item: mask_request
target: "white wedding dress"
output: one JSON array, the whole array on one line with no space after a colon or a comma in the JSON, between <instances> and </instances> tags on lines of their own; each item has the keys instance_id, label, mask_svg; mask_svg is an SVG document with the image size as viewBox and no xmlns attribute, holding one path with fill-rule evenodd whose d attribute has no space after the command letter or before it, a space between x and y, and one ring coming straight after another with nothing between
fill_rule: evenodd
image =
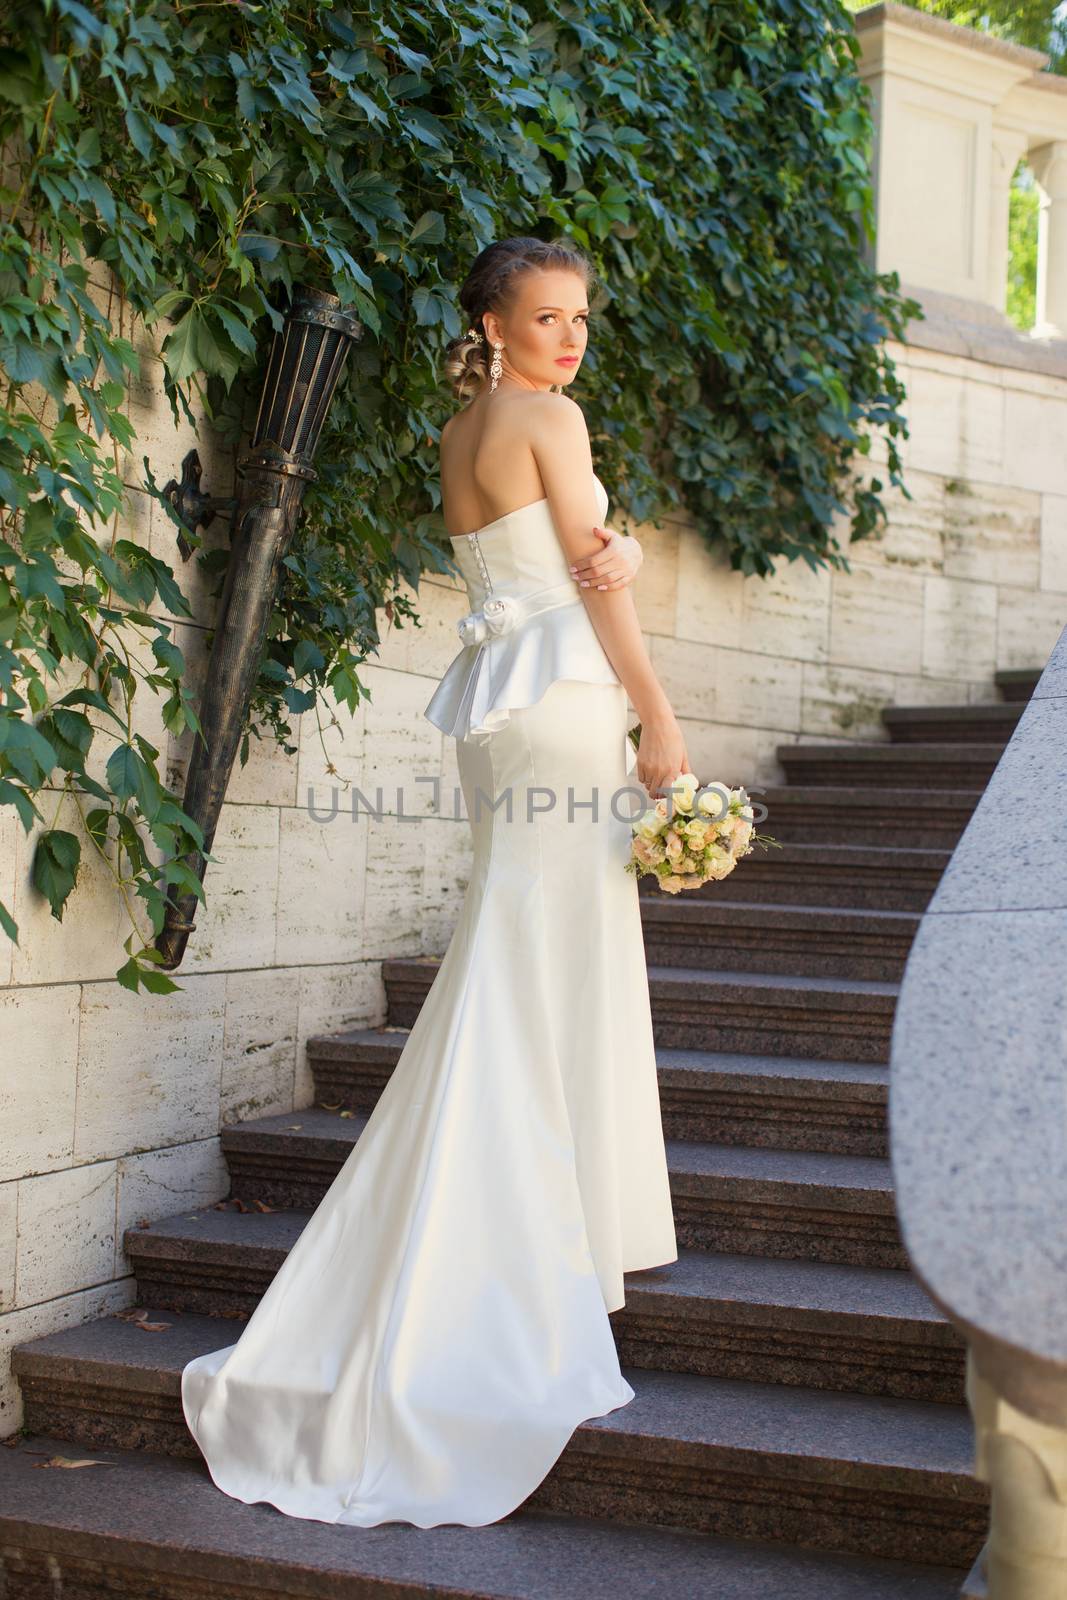
<instances>
[{"instance_id":1,"label":"white wedding dress","mask_svg":"<svg viewBox=\"0 0 1067 1600\"><path fill-rule=\"evenodd\" d=\"M676 1260L636 877L626 872L635 755L626 735L626 695L587 614L544 499L451 541L472 609L458 625L464 644L426 706L426 717L457 740L457 761L473 838L472 872L453 935L396 1065L360 1137L235 1343L189 1361L181 1376L183 1412L218 1488L244 1502L267 1501L289 1515L343 1524L488 1525L513 1511L542 1482L580 1423L625 1405L635 1393L621 1373L608 1313L624 1305L623 1273ZM596 479L603 518L609 497Z\"/></svg>"}]
</instances>

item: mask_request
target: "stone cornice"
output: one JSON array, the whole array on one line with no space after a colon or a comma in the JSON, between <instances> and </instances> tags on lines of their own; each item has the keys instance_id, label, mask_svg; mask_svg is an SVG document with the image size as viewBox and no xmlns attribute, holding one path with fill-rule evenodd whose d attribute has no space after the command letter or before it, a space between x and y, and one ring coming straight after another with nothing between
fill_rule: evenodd
<instances>
[{"instance_id":1,"label":"stone cornice","mask_svg":"<svg viewBox=\"0 0 1067 1600\"><path fill-rule=\"evenodd\" d=\"M1044 52L1012 43L985 32L960 25L892 0L879 1L854 13L854 24L858 34L870 28L890 23L915 32L925 34L947 45L980 52L1036 73L1046 67L1051 58Z\"/></svg>"},{"instance_id":2,"label":"stone cornice","mask_svg":"<svg viewBox=\"0 0 1067 1600\"><path fill-rule=\"evenodd\" d=\"M1020 330L992 307L975 301L904 283L901 291L919 301L926 317L910 319L905 328L905 344L965 357L973 360L1067 380L1067 339L1055 337L1034 337Z\"/></svg>"}]
</instances>

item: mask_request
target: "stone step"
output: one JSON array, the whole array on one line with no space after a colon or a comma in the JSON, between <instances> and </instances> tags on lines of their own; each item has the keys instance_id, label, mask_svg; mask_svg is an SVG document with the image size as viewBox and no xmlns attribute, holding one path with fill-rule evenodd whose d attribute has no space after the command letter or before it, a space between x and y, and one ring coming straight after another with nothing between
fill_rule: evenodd
<instances>
[{"instance_id":1,"label":"stone step","mask_svg":"<svg viewBox=\"0 0 1067 1600\"><path fill-rule=\"evenodd\" d=\"M786 782L811 785L892 785L982 792L987 785L1003 752L1004 744L975 742L970 744L871 742L858 741L839 744L801 743L776 745L776 755L784 770Z\"/></svg>"},{"instance_id":2,"label":"stone step","mask_svg":"<svg viewBox=\"0 0 1067 1600\"><path fill-rule=\"evenodd\" d=\"M904 1268L907 1264L896 1225L889 1161L874 1157L777 1150L667 1140L667 1162L679 1245L715 1251ZM231 1194L249 1206L310 1209L320 1202L365 1126L367 1117L315 1107L224 1127L219 1138L231 1173Z\"/></svg>"},{"instance_id":3,"label":"stone step","mask_svg":"<svg viewBox=\"0 0 1067 1600\"><path fill-rule=\"evenodd\" d=\"M671 967L710 968L804 976L832 976L888 982L899 982L920 918L916 912L765 903L753 905L732 898L732 886L743 865L718 887L719 895L657 893L640 897L647 964Z\"/></svg>"},{"instance_id":4,"label":"stone step","mask_svg":"<svg viewBox=\"0 0 1067 1600\"><path fill-rule=\"evenodd\" d=\"M1024 708L1020 703L993 703L986 704L908 707L886 707L882 710L881 719L894 743L938 741L951 744L975 742L1006 745L1013 733Z\"/></svg>"},{"instance_id":5,"label":"stone step","mask_svg":"<svg viewBox=\"0 0 1067 1600\"><path fill-rule=\"evenodd\" d=\"M879 1158L667 1141L671 1193L679 1245L725 1253L906 1269L908 1262L898 1232L889 1162Z\"/></svg>"},{"instance_id":6,"label":"stone step","mask_svg":"<svg viewBox=\"0 0 1067 1600\"><path fill-rule=\"evenodd\" d=\"M0 1452L0 1570L9 1600L90 1600L301 1600L489 1600L639 1600L656 1595L676 1600L903 1600L957 1600L963 1568L788 1547L782 1543L730 1540L683 1531L518 1510L497 1523L474 1528L455 1524L423 1529L396 1522L363 1529L282 1516L266 1502L249 1506L219 1492L200 1461L111 1448L95 1448L89 1457L107 1464L76 1470L39 1471L46 1460L72 1455L66 1440L39 1434Z\"/></svg>"},{"instance_id":7,"label":"stone step","mask_svg":"<svg viewBox=\"0 0 1067 1600\"><path fill-rule=\"evenodd\" d=\"M751 1054L788 1054L823 1059L887 1062L894 1009L900 984L834 977L811 977L648 965L647 972L656 1043L669 1047ZM411 1027L441 962L433 958L396 958L383 960L381 970L387 998L387 1025L395 1027Z\"/></svg>"},{"instance_id":8,"label":"stone step","mask_svg":"<svg viewBox=\"0 0 1067 1600\"><path fill-rule=\"evenodd\" d=\"M664 1135L679 1139L868 1155L887 1155L886 1109L887 1079L884 1066L864 1062L818 1061L803 1057L738 1054L661 1047L655 1052ZM398 1028L353 1028L307 1039L307 1059L315 1081L317 1103L327 1109L371 1112L402 1051L410 1030Z\"/></svg>"},{"instance_id":9,"label":"stone step","mask_svg":"<svg viewBox=\"0 0 1067 1600\"><path fill-rule=\"evenodd\" d=\"M803 977L755 972L744 973L648 966L649 990L657 1045L695 1049L888 1063L890 1039L899 984L833 977Z\"/></svg>"},{"instance_id":10,"label":"stone step","mask_svg":"<svg viewBox=\"0 0 1067 1600\"><path fill-rule=\"evenodd\" d=\"M610 1317L622 1360L632 1366L959 1403L963 1402L963 1345L955 1331L910 1275L896 1270L703 1252L681 1247L677 1262L625 1275L626 1304ZM312 1213L303 1210L239 1211L211 1207L126 1230L126 1250L137 1277L137 1295L145 1304L193 1314L233 1317L249 1316ZM19 1357L15 1360L27 1393L38 1378L52 1374ZM37 1425L46 1430L61 1426L58 1416L40 1414Z\"/></svg>"},{"instance_id":11,"label":"stone step","mask_svg":"<svg viewBox=\"0 0 1067 1600\"><path fill-rule=\"evenodd\" d=\"M985 1530L986 1489L971 1476L971 1428L966 1408L891 1397L851 1394L623 1367L636 1393L630 1404L579 1425L548 1475L524 1504L523 1510L687 1529L696 1533L778 1539L831 1549L925 1561L940 1560L964 1568L979 1550ZM180 1370L196 1354L233 1343L238 1331L230 1320L192 1317L147 1308L148 1320L169 1325L150 1333L119 1317L102 1318L20 1347L20 1362L37 1364L33 1417L43 1416L40 1375L48 1346L59 1363L51 1407L53 1433L81 1446L142 1450L195 1457L198 1449L186 1429L180 1403Z\"/></svg>"},{"instance_id":12,"label":"stone step","mask_svg":"<svg viewBox=\"0 0 1067 1600\"><path fill-rule=\"evenodd\" d=\"M1018 668L997 670L994 674L994 682L1006 703L1024 703L1029 700L1044 669L1040 668Z\"/></svg>"},{"instance_id":13,"label":"stone step","mask_svg":"<svg viewBox=\"0 0 1067 1600\"><path fill-rule=\"evenodd\" d=\"M899 847L952 852L969 821L980 797L973 789L926 789L896 785L878 786L853 783L838 777L824 784L805 774L796 784L768 785L749 792L769 813L756 827L785 845L796 844L822 847L829 856L843 846ZM756 856L764 853L764 859L781 859L784 852L769 846L765 854L758 844L732 876L750 868Z\"/></svg>"},{"instance_id":14,"label":"stone step","mask_svg":"<svg viewBox=\"0 0 1067 1600\"><path fill-rule=\"evenodd\" d=\"M662 1046L656 1052L664 1133L669 1138L732 1145L883 1157L888 1153L886 1116L888 1081L885 1067L877 1063L679 1049Z\"/></svg>"},{"instance_id":15,"label":"stone step","mask_svg":"<svg viewBox=\"0 0 1067 1600\"><path fill-rule=\"evenodd\" d=\"M756 846L723 884L709 883L681 895L679 904L715 900L726 894L736 903L838 907L921 913L925 910L950 859L951 850L868 845L808 844L788 842L780 849L763 850ZM648 875L637 880L641 897L665 898L654 880Z\"/></svg>"}]
</instances>

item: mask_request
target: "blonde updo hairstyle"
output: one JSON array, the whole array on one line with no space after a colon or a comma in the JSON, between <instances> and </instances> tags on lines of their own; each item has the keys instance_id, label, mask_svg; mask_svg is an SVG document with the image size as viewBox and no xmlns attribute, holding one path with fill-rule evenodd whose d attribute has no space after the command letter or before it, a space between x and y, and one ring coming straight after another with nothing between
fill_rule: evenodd
<instances>
[{"instance_id":1,"label":"blonde updo hairstyle","mask_svg":"<svg viewBox=\"0 0 1067 1600\"><path fill-rule=\"evenodd\" d=\"M484 313L491 310L502 315L512 302L520 275L531 270L571 270L584 279L588 293L595 281L593 264L586 255L563 239L546 241L530 236L517 236L493 242L480 252L459 291L459 302L470 328L482 338L472 337L469 331L447 342L443 370L456 398L466 404L489 385L493 351L483 326Z\"/></svg>"}]
</instances>

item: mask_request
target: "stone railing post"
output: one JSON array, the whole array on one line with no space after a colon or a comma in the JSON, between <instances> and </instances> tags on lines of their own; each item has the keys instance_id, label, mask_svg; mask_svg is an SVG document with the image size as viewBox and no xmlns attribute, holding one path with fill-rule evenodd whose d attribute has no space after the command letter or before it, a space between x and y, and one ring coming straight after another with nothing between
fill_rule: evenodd
<instances>
[{"instance_id":1,"label":"stone railing post","mask_svg":"<svg viewBox=\"0 0 1067 1600\"><path fill-rule=\"evenodd\" d=\"M979 1564L980 1585L971 1591L994 1600L1062 1600L1067 1593L1067 1428L1050 1425L1017 1408L980 1373L972 1356L967 1364L967 1397L975 1427L976 1475L992 1487L989 1536Z\"/></svg>"},{"instance_id":2,"label":"stone railing post","mask_svg":"<svg viewBox=\"0 0 1067 1600\"><path fill-rule=\"evenodd\" d=\"M1035 334L1067 338L1067 137L1046 144L1030 151L1029 160L1041 192L1040 202Z\"/></svg>"},{"instance_id":3,"label":"stone railing post","mask_svg":"<svg viewBox=\"0 0 1067 1600\"><path fill-rule=\"evenodd\" d=\"M993 127L992 134L991 192L990 198L987 288L988 302L998 311L1004 313L1007 305L1009 258L1010 202L1014 174L1019 161L1028 152L1026 135L1016 130Z\"/></svg>"}]
</instances>

